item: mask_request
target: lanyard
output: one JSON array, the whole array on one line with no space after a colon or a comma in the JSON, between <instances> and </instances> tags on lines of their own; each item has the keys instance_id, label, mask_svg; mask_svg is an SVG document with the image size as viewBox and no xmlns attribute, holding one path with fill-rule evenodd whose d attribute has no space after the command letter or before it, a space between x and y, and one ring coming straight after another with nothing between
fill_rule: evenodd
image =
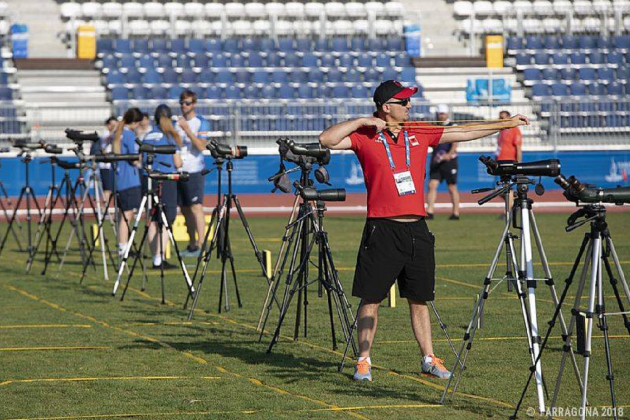
<instances>
[{"instance_id":1,"label":"lanyard","mask_svg":"<svg viewBox=\"0 0 630 420\"><path fill-rule=\"evenodd\" d=\"M382 132L379 132L379 137L380 135L381 140L384 145L389 162L391 167L394 172L395 170L395 166L391 152L386 138ZM407 131L404 131L405 147L406 160L407 170L410 166L410 153L409 140Z\"/></svg>"}]
</instances>

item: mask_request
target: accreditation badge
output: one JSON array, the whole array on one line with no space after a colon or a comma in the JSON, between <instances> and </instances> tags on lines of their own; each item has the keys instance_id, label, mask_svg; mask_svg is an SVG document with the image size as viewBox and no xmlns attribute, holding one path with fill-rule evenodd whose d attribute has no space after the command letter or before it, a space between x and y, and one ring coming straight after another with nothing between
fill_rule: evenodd
<instances>
[{"instance_id":1,"label":"accreditation badge","mask_svg":"<svg viewBox=\"0 0 630 420\"><path fill-rule=\"evenodd\" d=\"M394 178L397 189L399 196L402 196L416 193L415 185L410 171L408 170L403 172L394 173Z\"/></svg>"}]
</instances>

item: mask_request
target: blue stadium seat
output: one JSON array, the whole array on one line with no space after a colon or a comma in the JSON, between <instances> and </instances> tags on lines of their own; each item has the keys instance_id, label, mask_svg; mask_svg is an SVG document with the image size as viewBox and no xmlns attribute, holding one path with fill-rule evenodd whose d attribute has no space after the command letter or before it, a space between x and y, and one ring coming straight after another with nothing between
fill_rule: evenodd
<instances>
[{"instance_id":1,"label":"blue stadium seat","mask_svg":"<svg viewBox=\"0 0 630 420\"><path fill-rule=\"evenodd\" d=\"M302 64L300 64L304 67L318 67L319 65L319 60L317 56L311 52L306 51L302 57Z\"/></svg>"},{"instance_id":2,"label":"blue stadium seat","mask_svg":"<svg viewBox=\"0 0 630 420\"><path fill-rule=\"evenodd\" d=\"M225 89L225 95L226 99L241 99L242 97L240 89L237 86L231 85Z\"/></svg>"},{"instance_id":3,"label":"blue stadium seat","mask_svg":"<svg viewBox=\"0 0 630 420\"><path fill-rule=\"evenodd\" d=\"M357 83L362 82L360 72L354 68L350 68L346 71L345 76L345 81L349 83Z\"/></svg>"},{"instance_id":4,"label":"blue stadium seat","mask_svg":"<svg viewBox=\"0 0 630 420\"><path fill-rule=\"evenodd\" d=\"M543 52L536 52L534 55L534 63L537 65L548 65L550 62L550 57L549 53Z\"/></svg>"},{"instance_id":5,"label":"blue stadium seat","mask_svg":"<svg viewBox=\"0 0 630 420\"><path fill-rule=\"evenodd\" d=\"M102 58L102 68L105 69L112 69L117 68L119 67L118 63L118 59L115 55L111 54L107 54L109 55L104 55Z\"/></svg>"},{"instance_id":6,"label":"blue stadium seat","mask_svg":"<svg viewBox=\"0 0 630 420\"><path fill-rule=\"evenodd\" d=\"M579 79L582 81L593 81L597 79L595 69L591 67L589 67L579 68L578 73Z\"/></svg>"},{"instance_id":7,"label":"blue stadium seat","mask_svg":"<svg viewBox=\"0 0 630 420\"><path fill-rule=\"evenodd\" d=\"M576 96L585 96L586 94L586 85L583 83L579 82L575 82L570 85L570 91L571 95Z\"/></svg>"},{"instance_id":8,"label":"blue stadium seat","mask_svg":"<svg viewBox=\"0 0 630 420\"><path fill-rule=\"evenodd\" d=\"M161 68L172 68L173 66L173 59L170 55L166 54L159 54L157 57L157 66Z\"/></svg>"},{"instance_id":9,"label":"blue stadium seat","mask_svg":"<svg viewBox=\"0 0 630 420\"><path fill-rule=\"evenodd\" d=\"M189 54L181 54L176 57L175 62L176 60L176 67L187 69L188 69L192 68L194 64L193 61L193 57L188 55Z\"/></svg>"},{"instance_id":10,"label":"blue stadium seat","mask_svg":"<svg viewBox=\"0 0 630 420\"><path fill-rule=\"evenodd\" d=\"M313 87L307 84L302 84L298 86L298 88L297 92L298 98L305 99L311 99L314 97L313 94Z\"/></svg>"},{"instance_id":11,"label":"blue stadium seat","mask_svg":"<svg viewBox=\"0 0 630 420\"><path fill-rule=\"evenodd\" d=\"M374 61L372 56L368 53L363 53L358 55L357 59L357 63L358 67L365 67L369 69L374 65Z\"/></svg>"},{"instance_id":12,"label":"blue stadium seat","mask_svg":"<svg viewBox=\"0 0 630 420\"><path fill-rule=\"evenodd\" d=\"M315 83L323 83L325 78L324 73L321 69L317 68L315 68L310 70L309 75L309 81Z\"/></svg>"},{"instance_id":13,"label":"blue stadium seat","mask_svg":"<svg viewBox=\"0 0 630 420\"><path fill-rule=\"evenodd\" d=\"M358 52L365 51L366 47L366 38L360 37L352 37L350 40L350 50L356 52Z\"/></svg>"},{"instance_id":14,"label":"blue stadium seat","mask_svg":"<svg viewBox=\"0 0 630 420\"><path fill-rule=\"evenodd\" d=\"M225 68L220 68L216 71L215 78L216 83L232 84L235 80L234 79L234 73L232 73L229 69Z\"/></svg>"},{"instance_id":15,"label":"blue stadium seat","mask_svg":"<svg viewBox=\"0 0 630 420\"><path fill-rule=\"evenodd\" d=\"M618 51L611 51L606 55L606 59L608 63L608 64L617 65L621 65L625 62L624 57L622 53Z\"/></svg>"},{"instance_id":16,"label":"blue stadium seat","mask_svg":"<svg viewBox=\"0 0 630 420\"><path fill-rule=\"evenodd\" d=\"M523 38L516 36L509 36L507 40L507 49L510 50L519 50L524 48L524 42Z\"/></svg>"},{"instance_id":17,"label":"blue stadium seat","mask_svg":"<svg viewBox=\"0 0 630 420\"><path fill-rule=\"evenodd\" d=\"M115 52L121 54L128 54L132 53L131 45L131 41L128 39L118 38L120 39L116 39L114 44Z\"/></svg>"},{"instance_id":18,"label":"blue stadium seat","mask_svg":"<svg viewBox=\"0 0 630 420\"><path fill-rule=\"evenodd\" d=\"M616 82L614 82L607 85L607 91L608 95L618 96L622 96L624 92L623 91L623 85L620 84Z\"/></svg>"},{"instance_id":19,"label":"blue stadium seat","mask_svg":"<svg viewBox=\"0 0 630 420\"><path fill-rule=\"evenodd\" d=\"M278 38L278 50L281 52L292 52L294 51L293 38L290 38L287 37L283 38Z\"/></svg>"},{"instance_id":20,"label":"blue stadium seat","mask_svg":"<svg viewBox=\"0 0 630 420\"><path fill-rule=\"evenodd\" d=\"M227 38L222 40L221 44L221 48L223 52L232 53L237 53L240 51L239 44L239 40L235 38ZM227 91L226 93L226 98L227 96Z\"/></svg>"},{"instance_id":21,"label":"blue stadium seat","mask_svg":"<svg viewBox=\"0 0 630 420\"><path fill-rule=\"evenodd\" d=\"M569 68L562 68L560 71L560 76L561 80L565 80L565 81L577 79L576 78L577 73L575 69Z\"/></svg>"},{"instance_id":22,"label":"blue stadium seat","mask_svg":"<svg viewBox=\"0 0 630 420\"><path fill-rule=\"evenodd\" d=\"M348 53L344 53L339 56L339 66L342 67L354 67L354 57Z\"/></svg>"},{"instance_id":23,"label":"blue stadium seat","mask_svg":"<svg viewBox=\"0 0 630 420\"><path fill-rule=\"evenodd\" d=\"M345 98L349 98L350 96L348 89L348 87L344 84L336 84L332 89L332 96L335 98L343 99Z\"/></svg>"},{"instance_id":24,"label":"blue stadium seat","mask_svg":"<svg viewBox=\"0 0 630 420\"><path fill-rule=\"evenodd\" d=\"M249 70L240 68L236 70L235 74L235 78L237 83L250 83L250 74Z\"/></svg>"},{"instance_id":25,"label":"blue stadium seat","mask_svg":"<svg viewBox=\"0 0 630 420\"><path fill-rule=\"evenodd\" d=\"M336 66L336 62L335 57L331 54L324 53L320 58L321 66L322 67L334 67Z\"/></svg>"},{"instance_id":26,"label":"blue stadium seat","mask_svg":"<svg viewBox=\"0 0 630 420\"><path fill-rule=\"evenodd\" d=\"M545 68L542 69L541 77L542 75L542 80L549 80L551 81L560 79L559 78L559 73L557 69L549 67Z\"/></svg>"},{"instance_id":27,"label":"blue stadium seat","mask_svg":"<svg viewBox=\"0 0 630 420\"><path fill-rule=\"evenodd\" d=\"M411 61L407 53L403 52L402 53L396 54L394 57L394 65L398 67L408 67L411 65Z\"/></svg>"},{"instance_id":28,"label":"blue stadium seat","mask_svg":"<svg viewBox=\"0 0 630 420\"><path fill-rule=\"evenodd\" d=\"M328 38L316 38L314 44L314 51L322 52L326 52L330 51L330 47L329 40Z\"/></svg>"},{"instance_id":29,"label":"blue stadium seat","mask_svg":"<svg viewBox=\"0 0 630 420\"><path fill-rule=\"evenodd\" d=\"M570 54L571 65L572 64L574 65L579 64L586 64L586 54L577 52L575 52Z\"/></svg>"},{"instance_id":30,"label":"blue stadium seat","mask_svg":"<svg viewBox=\"0 0 630 420\"><path fill-rule=\"evenodd\" d=\"M151 50L153 53L160 54L164 54L169 52L168 41L165 39L160 38L156 38L152 40L151 45Z\"/></svg>"},{"instance_id":31,"label":"blue stadium seat","mask_svg":"<svg viewBox=\"0 0 630 420\"><path fill-rule=\"evenodd\" d=\"M363 99L368 97L368 92L366 88L366 87L361 84L355 84L351 89L351 96L354 98L359 98Z\"/></svg>"},{"instance_id":32,"label":"blue stadium seat","mask_svg":"<svg viewBox=\"0 0 630 420\"><path fill-rule=\"evenodd\" d=\"M264 99L275 99L276 97L276 90L274 86L270 85L266 85L262 88L261 93L261 97Z\"/></svg>"},{"instance_id":33,"label":"blue stadium seat","mask_svg":"<svg viewBox=\"0 0 630 420\"><path fill-rule=\"evenodd\" d=\"M275 52L269 52L266 57L266 66L271 67L280 67L282 64L282 59L280 55Z\"/></svg>"},{"instance_id":34,"label":"blue stadium seat","mask_svg":"<svg viewBox=\"0 0 630 420\"><path fill-rule=\"evenodd\" d=\"M174 69L170 68L166 68L164 69L163 70L162 77L163 83L171 84L175 84L179 83L179 76L177 72Z\"/></svg>"},{"instance_id":35,"label":"blue stadium seat","mask_svg":"<svg viewBox=\"0 0 630 420\"><path fill-rule=\"evenodd\" d=\"M541 37L537 36L527 36L525 41L525 45L526 49L537 50L543 49L543 41Z\"/></svg>"},{"instance_id":36,"label":"blue stadium seat","mask_svg":"<svg viewBox=\"0 0 630 420\"><path fill-rule=\"evenodd\" d=\"M390 67L391 65L391 56L385 53L378 53L376 57L376 66L381 67Z\"/></svg>"},{"instance_id":37,"label":"blue stadium seat","mask_svg":"<svg viewBox=\"0 0 630 420\"><path fill-rule=\"evenodd\" d=\"M272 72L272 81L275 83L288 83L289 79L288 75L286 71L282 69L274 69Z\"/></svg>"},{"instance_id":38,"label":"blue stadium seat","mask_svg":"<svg viewBox=\"0 0 630 420\"><path fill-rule=\"evenodd\" d=\"M329 68L328 72L327 73L327 82L330 83L338 83L343 81L343 76L340 70L336 68Z\"/></svg>"},{"instance_id":39,"label":"blue stadium seat","mask_svg":"<svg viewBox=\"0 0 630 420\"><path fill-rule=\"evenodd\" d=\"M551 86L551 94L554 96L568 96L569 92L568 86L566 84L557 82L558 83L553 83Z\"/></svg>"},{"instance_id":40,"label":"blue stadium seat","mask_svg":"<svg viewBox=\"0 0 630 420\"><path fill-rule=\"evenodd\" d=\"M291 82L296 83L307 83L308 81L308 74L303 70L299 68L295 68L291 71L290 78Z\"/></svg>"},{"instance_id":41,"label":"blue stadium seat","mask_svg":"<svg viewBox=\"0 0 630 420\"><path fill-rule=\"evenodd\" d=\"M163 100L168 98L168 93L166 88L162 86L153 86L147 91L149 91L148 95L149 99L158 100Z\"/></svg>"},{"instance_id":42,"label":"blue stadium seat","mask_svg":"<svg viewBox=\"0 0 630 420\"><path fill-rule=\"evenodd\" d=\"M380 38L369 38L368 41L367 46L367 50L370 51L377 52L382 51L386 51L386 46L387 48L386 40L384 43L384 40Z\"/></svg>"},{"instance_id":43,"label":"blue stadium seat","mask_svg":"<svg viewBox=\"0 0 630 420\"><path fill-rule=\"evenodd\" d=\"M254 68L259 67L263 67L264 65L264 59L261 53L257 51L250 51L248 57L248 66Z\"/></svg>"},{"instance_id":44,"label":"blue stadium seat","mask_svg":"<svg viewBox=\"0 0 630 420\"><path fill-rule=\"evenodd\" d=\"M274 50L275 50L275 41L271 38L261 38L260 41L260 51L263 52L270 52Z\"/></svg>"},{"instance_id":45,"label":"blue stadium seat","mask_svg":"<svg viewBox=\"0 0 630 420\"><path fill-rule=\"evenodd\" d=\"M259 39L255 38L243 38L241 41L241 50L244 51L248 52L259 51L260 49L260 43Z\"/></svg>"},{"instance_id":46,"label":"blue stadium seat","mask_svg":"<svg viewBox=\"0 0 630 420\"><path fill-rule=\"evenodd\" d=\"M630 82L630 65L626 65L628 66L619 67L617 70L617 79L621 81L625 80L626 82Z\"/></svg>"},{"instance_id":47,"label":"blue stadium seat","mask_svg":"<svg viewBox=\"0 0 630 420\"><path fill-rule=\"evenodd\" d=\"M148 39L143 39L139 38L141 39L135 39L133 42L133 51L136 53L141 54L145 54L149 53L149 44Z\"/></svg>"},{"instance_id":48,"label":"blue stadium seat","mask_svg":"<svg viewBox=\"0 0 630 420\"><path fill-rule=\"evenodd\" d=\"M603 53L599 51L593 51L588 54L589 63L592 64L603 64L607 61Z\"/></svg>"},{"instance_id":49,"label":"blue stadium seat","mask_svg":"<svg viewBox=\"0 0 630 420\"><path fill-rule=\"evenodd\" d=\"M584 35L579 37L579 48L584 50L588 50L596 48L596 42L595 37L586 35Z\"/></svg>"},{"instance_id":50,"label":"blue stadium seat","mask_svg":"<svg viewBox=\"0 0 630 420\"><path fill-rule=\"evenodd\" d=\"M256 83L266 84L270 82L270 78L269 73L264 69L262 68L258 68L253 71L252 80L255 84Z\"/></svg>"},{"instance_id":51,"label":"blue stadium seat","mask_svg":"<svg viewBox=\"0 0 630 420\"><path fill-rule=\"evenodd\" d=\"M205 97L209 99L222 99L222 91L218 86L214 85L209 87L205 90Z\"/></svg>"},{"instance_id":52,"label":"blue stadium seat","mask_svg":"<svg viewBox=\"0 0 630 420\"><path fill-rule=\"evenodd\" d=\"M145 54L138 59L137 66L141 68L152 69L156 68L155 64L155 60L151 55L147 54Z\"/></svg>"},{"instance_id":53,"label":"blue stadium seat","mask_svg":"<svg viewBox=\"0 0 630 420\"><path fill-rule=\"evenodd\" d=\"M217 38L210 38L205 40L205 51L215 54L215 53L219 53L222 51L221 40Z\"/></svg>"},{"instance_id":54,"label":"blue stadium seat","mask_svg":"<svg viewBox=\"0 0 630 420\"><path fill-rule=\"evenodd\" d=\"M523 66L530 65L532 60L532 56L530 54L522 52L523 53L517 53L515 57L517 66Z\"/></svg>"},{"instance_id":55,"label":"blue stadium seat","mask_svg":"<svg viewBox=\"0 0 630 420\"><path fill-rule=\"evenodd\" d=\"M608 67L603 67L605 68L599 68L597 71L597 78L601 81L607 82L611 82L616 79L615 78L615 74L614 70Z\"/></svg>"},{"instance_id":56,"label":"blue stadium seat","mask_svg":"<svg viewBox=\"0 0 630 420\"><path fill-rule=\"evenodd\" d=\"M136 60L133 54L122 54L119 61L120 68L135 68L136 66Z\"/></svg>"},{"instance_id":57,"label":"blue stadium seat","mask_svg":"<svg viewBox=\"0 0 630 420\"><path fill-rule=\"evenodd\" d=\"M614 48L613 41L613 39L608 37L602 36L600 36L595 39L596 48L603 49Z\"/></svg>"},{"instance_id":58,"label":"blue stadium seat","mask_svg":"<svg viewBox=\"0 0 630 420\"><path fill-rule=\"evenodd\" d=\"M181 83L190 84L194 84L198 83L198 74L191 69L184 69L181 74Z\"/></svg>"},{"instance_id":59,"label":"blue stadium seat","mask_svg":"<svg viewBox=\"0 0 630 420\"><path fill-rule=\"evenodd\" d=\"M205 42L203 39L193 38L189 40L189 44L188 51L193 54L198 55L205 54Z\"/></svg>"},{"instance_id":60,"label":"blue stadium seat","mask_svg":"<svg viewBox=\"0 0 630 420\"><path fill-rule=\"evenodd\" d=\"M198 77L199 83L210 84L215 82L214 75L214 73L209 69L204 69L204 70L200 72Z\"/></svg>"},{"instance_id":61,"label":"blue stadium seat","mask_svg":"<svg viewBox=\"0 0 630 420\"><path fill-rule=\"evenodd\" d=\"M622 49L630 49L630 35L621 35L617 36L613 36L613 44L615 48Z\"/></svg>"},{"instance_id":62,"label":"blue stadium seat","mask_svg":"<svg viewBox=\"0 0 630 420\"><path fill-rule=\"evenodd\" d=\"M170 44L171 45L170 50L172 53L180 55L184 54L187 52L186 45L186 40L183 38L174 38L176 39L171 39Z\"/></svg>"},{"instance_id":63,"label":"blue stadium seat","mask_svg":"<svg viewBox=\"0 0 630 420\"><path fill-rule=\"evenodd\" d=\"M532 86L532 96L535 97L546 97L550 94L548 85L541 83L537 83L533 85Z\"/></svg>"},{"instance_id":64,"label":"blue stadium seat","mask_svg":"<svg viewBox=\"0 0 630 420\"><path fill-rule=\"evenodd\" d=\"M13 98L13 90L10 88L6 86L0 86L0 100L12 100Z\"/></svg>"},{"instance_id":65,"label":"blue stadium seat","mask_svg":"<svg viewBox=\"0 0 630 420\"><path fill-rule=\"evenodd\" d=\"M296 50L299 51L304 52L304 53L312 51L312 43L311 39L307 38L300 38L296 39Z\"/></svg>"},{"instance_id":66,"label":"blue stadium seat","mask_svg":"<svg viewBox=\"0 0 630 420\"><path fill-rule=\"evenodd\" d=\"M281 84L278 90L278 97L281 99L291 99L295 98L295 90L291 85L287 84Z\"/></svg>"},{"instance_id":67,"label":"blue stadium seat","mask_svg":"<svg viewBox=\"0 0 630 420\"><path fill-rule=\"evenodd\" d=\"M553 64L556 65L565 65L569 64L569 56L565 53L560 52L556 52L551 55L551 59Z\"/></svg>"},{"instance_id":68,"label":"blue stadium seat","mask_svg":"<svg viewBox=\"0 0 630 420\"><path fill-rule=\"evenodd\" d=\"M346 38L336 37L332 39L331 47L333 51L340 52L344 52L348 51L348 42Z\"/></svg>"},{"instance_id":69,"label":"blue stadium seat","mask_svg":"<svg viewBox=\"0 0 630 420\"><path fill-rule=\"evenodd\" d=\"M137 100L144 100L148 99L148 95L147 88L141 85L136 85L132 87L131 95L132 99Z\"/></svg>"},{"instance_id":70,"label":"blue stadium seat","mask_svg":"<svg viewBox=\"0 0 630 420\"><path fill-rule=\"evenodd\" d=\"M243 97L247 99L259 99L260 97L260 89L253 85L247 85L243 90Z\"/></svg>"},{"instance_id":71,"label":"blue stadium seat","mask_svg":"<svg viewBox=\"0 0 630 420\"><path fill-rule=\"evenodd\" d=\"M122 73L117 70L113 70L108 73L107 72L106 81L107 85L113 85L124 84L125 82L125 78Z\"/></svg>"},{"instance_id":72,"label":"blue stadium seat","mask_svg":"<svg viewBox=\"0 0 630 420\"><path fill-rule=\"evenodd\" d=\"M211 58L211 66L217 68L223 68L228 67L228 63L227 58L224 54L217 53L219 54L213 54Z\"/></svg>"},{"instance_id":73,"label":"blue stadium seat","mask_svg":"<svg viewBox=\"0 0 630 420\"><path fill-rule=\"evenodd\" d=\"M100 54L111 54L115 51L114 48L114 40L112 39L104 38L101 38L97 39L97 53Z\"/></svg>"},{"instance_id":74,"label":"blue stadium seat","mask_svg":"<svg viewBox=\"0 0 630 420\"><path fill-rule=\"evenodd\" d=\"M287 67L296 67L300 66L301 62L300 58L297 54L289 52L286 52L284 58L284 66Z\"/></svg>"},{"instance_id":75,"label":"blue stadium seat","mask_svg":"<svg viewBox=\"0 0 630 420\"><path fill-rule=\"evenodd\" d=\"M405 51L405 46L403 38L399 37L391 37L393 38L389 38L385 39L386 47L385 45L386 51L392 52Z\"/></svg>"},{"instance_id":76,"label":"blue stadium seat","mask_svg":"<svg viewBox=\"0 0 630 420\"><path fill-rule=\"evenodd\" d=\"M319 98L326 99L331 97L331 90L329 86L325 84L319 84L316 89L318 99Z\"/></svg>"},{"instance_id":77,"label":"blue stadium seat","mask_svg":"<svg viewBox=\"0 0 630 420\"><path fill-rule=\"evenodd\" d=\"M137 84L141 83L142 77L141 73L135 68L129 68L126 73L126 83L131 84Z\"/></svg>"},{"instance_id":78,"label":"blue stadium seat","mask_svg":"<svg viewBox=\"0 0 630 420\"><path fill-rule=\"evenodd\" d=\"M199 67L203 69L206 69L210 67L210 60L208 56L204 54L197 54L194 58L194 65L195 67Z\"/></svg>"},{"instance_id":79,"label":"blue stadium seat","mask_svg":"<svg viewBox=\"0 0 630 420\"><path fill-rule=\"evenodd\" d=\"M531 83L531 82L538 81L542 80L542 71L536 68L525 68L523 72L523 76L524 80Z\"/></svg>"},{"instance_id":80,"label":"blue stadium seat","mask_svg":"<svg viewBox=\"0 0 630 420\"><path fill-rule=\"evenodd\" d=\"M403 67L401 74L401 81L407 83L415 83L416 81L416 71L415 67Z\"/></svg>"},{"instance_id":81,"label":"blue stadium seat","mask_svg":"<svg viewBox=\"0 0 630 420\"><path fill-rule=\"evenodd\" d=\"M598 96L605 95L607 94L607 90L605 85L600 83L593 83L589 85L589 89L588 90L590 95L594 95Z\"/></svg>"},{"instance_id":82,"label":"blue stadium seat","mask_svg":"<svg viewBox=\"0 0 630 420\"><path fill-rule=\"evenodd\" d=\"M548 50L557 50L561 48L560 40L558 37L554 36L548 36L543 38L543 47Z\"/></svg>"},{"instance_id":83,"label":"blue stadium seat","mask_svg":"<svg viewBox=\"0 0 630 420\"><path fill-rule=\"evenodd\" d=\"M162 83L162 79L160 74L154 69L147 69L143 75L142 79L142 83L147 84L157 84Z\"/></svg>"},{"instance_id":84,"label":"blue stadium seat","mask_svg":"<svg viewBox=\"0 0 630 420\"><path fill-rule=\"evenodd\" d=\"M571 35L566 35L561 37L562 43L562 48L566 50L579 48L579 40L575 37Z\"/></svg>"},{"instance_id":85,"label":"blue stadium seat","mask_svg":"<svg viewBox=\"0 0 630 420\"><path fill-rule=\"evenodd\" d=\"M129 99L129 91L127 87L122 86L118 86L111 89L111 99L115 101L116 100L125 100Z\"/></svg>"},{"instance_id":86,"label":"blue stadium seat","mask_svg":"<svg viewBox=\"0 0 630 420\"><path fill-rule=\"evenodd\" d=\"M392 80L398 80L399 78L399 73L394 69L390 67L391 68L385 68L381 75L381 77L383 81Z\"/></svg>"},{"instance_id":87,"label":"blue stadium seat","mask_svg":"<svg viewBox=\"0 0 630 420\"><path fill-rule=\"evenodd\" d=\"M168 99L175 100L179 100L180 96L184 89L183 87L176 85L169 88L168 93Z\"/></svg>"},{"instance_id":88,"label":"blue stadium seat","mask_svg":"<svg viewBox=\"0 0 630 420\"><path fill-rule=\"evenodd\" d=\"M233 53L230 57L230 66L233 67L245 67L244 63L245 61L243 56L237 53Z\"/></svg>"}]
</instances>

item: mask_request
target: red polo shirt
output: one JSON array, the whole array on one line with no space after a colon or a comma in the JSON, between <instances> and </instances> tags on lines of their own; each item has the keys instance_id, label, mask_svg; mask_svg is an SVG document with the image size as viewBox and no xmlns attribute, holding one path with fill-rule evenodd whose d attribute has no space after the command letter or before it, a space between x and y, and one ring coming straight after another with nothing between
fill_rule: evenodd
<instances>
[{"instance_id":1,"label":"red polo shirt","mask_svg":"<svg viewBox=\"0 0 630 420\"><path fill-rule=\"evenodd\" d=\"M415 126L404 129L399 132L397 142L394 142L388 133L384 130L384 135L390 147L396 173L408 170L406 164L404 130L408 132L410 147L410 171L414 182L416 193L400 196L396 187L393 172L389 163L384 145L374 127L363 127L349 135L352 144L351 149L355 152L362 167L367 191L367 218L385 218L409 215L426 216L424 197L424 183L426 175L426 164L428 148L437 146L443 133L443 127L419 128L416 122Z\"/></svg>"}]
</instances>

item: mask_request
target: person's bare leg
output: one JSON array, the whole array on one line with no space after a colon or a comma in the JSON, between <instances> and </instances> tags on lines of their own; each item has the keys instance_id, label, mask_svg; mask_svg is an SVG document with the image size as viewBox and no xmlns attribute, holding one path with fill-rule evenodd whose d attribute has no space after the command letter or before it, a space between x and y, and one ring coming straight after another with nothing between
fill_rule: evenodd
<instances>
[{"instance_id":1,"label":"person's bare leg","mask_svg":"<svg viewBox=\"0 0 630 420\"><path fill-rule=\"evenodd\" d=\"M437 180L431 179L429 182L429 187L427 197L427 211L430 215L434 213L434 205L436 200L437 194L437 189L439 185L439 181Z\"/></svg>"},{"instance_id":2,"label":"person's bare leg","mask_svg":"<svg viewBox=\"0 0 630 420\"><path fill-rule=\"evenodd\" d=\"M191 210L193 217L195 221L195 225L197 237L196 241L194 243L197 247L201 247L203 241L205 230L205 222L203 210L203 205L199 203L200 204L195 204L191 206Z\"/></svg>"},{"instance_id":3,"label":"person's bare leg","mask_svg":"<svg viewBox=\"0 0 630 420\"><path fill-rule=\"evenodd\" d=\"M131 224L133 223L133 218L134 214L133 210L124 212L124 218L122 213L119 218L119 227L118 225L119 233L119 242L122 244L127 244L129 237L129 228L128 223ZM124 221L126 217L127 221Z\"/></svg>"},{"instance_id":4,"label":"person's bare leg","mask_svg":"<svg viewBox=\"0 0 630 420\"><path fill-rule=\"evenodd\" d=\"M373 303L362 301L362 303L358 313L357 326L359 345L359 357L369 357L372 344L376 333L378 317L378 309L380 305L380 302Z\"/></svg>"},{"instance_id":5,"label":"person's bare leg","mask_svg":"<svg viewBox=\"0 0 630 420\"><path fill-rule=\"evenodd\" d=\"M196 222L190 206L182 206L181 211L184 217L188 235L189 235L189 242L188 246L192 248L192 247L196 246L196 239L195 235L197 230L196 229Z\"/></svg>"},{"instance_id":6,"label":"person's bare leg","mask_svg":"<svg viewBox=\"0 0 630 420\"><path fill-rule=\"evenodd\" d=\"M426 302L416 301L412 299L408 299L412 328L416 339L420 348L421 354L424 356L433 354L431 330L430 313Z\"/></svg>"},{"instance_id":7,"label":"person's bare leg","mask_svg":"<svg viewBox=\"0 0 630 420\"><path fill-rule=\"evenodd\" d=\"M451 197L452 207L453 205L452 214L458 216L459 216L460 210L460 198L456 183L451 185L448 185L448 189Z\"/></svg>"}]
</instances>

